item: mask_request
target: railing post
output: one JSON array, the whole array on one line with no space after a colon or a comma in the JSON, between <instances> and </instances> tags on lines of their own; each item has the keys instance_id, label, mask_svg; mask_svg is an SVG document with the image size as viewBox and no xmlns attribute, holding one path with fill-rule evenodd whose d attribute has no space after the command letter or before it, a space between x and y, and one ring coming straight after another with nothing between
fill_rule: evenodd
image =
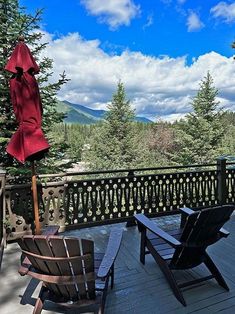
<instances>
[{"instance_id":1,"label":"railing post","mask_svg":"<svg viewBox=\"0 0 235 314\"><path fill-rule=\"evenodd\" d=\"M5 179L6 173L4 170L0 169L0 270L1 268L2 259L4 247L6 243L6 237L4 225L5 215Z\"/></svg>"},{"instance_id":2,"label":"railing post","mask_svg":"<svg viewBox=\"0 0 235 314\"><path fill-rule=\"evenodd\" d=\"M132 218L131 216L130 220L127 221L126 226L127 227L129 227L136 226L136 222L133 216ZM130 177L134 177L134 170L130 170L127 176Z\"/></svg>"},{"instance_id":3,"label":"railing post","mask_svg":"<svg viewBox=\"0 0 235 314\"><path fill-rule=\"evenodd\" d=\"M218 194L218 200L220 205L222 205L226 203L227 192L226 181L226 158L220 158L218 159L217 160L217 173L218 185L217 183L218 190L217 188Z\"/></svg>"}]
</instances>

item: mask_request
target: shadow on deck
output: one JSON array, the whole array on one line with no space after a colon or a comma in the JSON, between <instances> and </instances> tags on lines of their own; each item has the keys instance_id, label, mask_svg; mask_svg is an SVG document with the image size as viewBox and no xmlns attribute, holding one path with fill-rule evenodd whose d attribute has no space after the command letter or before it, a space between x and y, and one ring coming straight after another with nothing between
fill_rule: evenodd
<instances>
[{"instance_id":1,"label":"shadow on deck","mask_svg":"<svg viewBox=\"0 0 235 314\"><path fill-rule=\"evenodd\" d=\"M230 232L230 236L226 239L221 240L209 248L208 252L222 273L230 288L229 292L226 291L215 282L215 280L210 280L192 287L183 289L184 296L187 303L187 307L183 307L174 296L158 266L150 255L146 255L146 263L144 267L139 261L139 252L140 236L137 227L133 227L125 228L125 224L117 224L113 226L103 226L71 231L65 234L69 236L81 236L81 237L94 240L96 245L96 251L103 251L107 241L110 228L124 228L122 245L116 263L115 276L115 286L113 290L109 290L106 303L106 314L119 314L123 313L138 314L151 314L170 313L174 314L195 313L217 313L217 312L230 314L235 313L235 237L235 215L231 219L224 227ZM4 254L2 271L0 275L1 280L0 293L0 314L11 314L15 312L22 314L32 313L33 307L37 293L32 293L37 285L37 282L26 277L20 277L17 272L20 258L20 254L17 243L13 243L8 246ZM176 272L178 279L185 279L195 277L206 272L205 268L201 266L191 271ZM155 219L161 227L170 228L178 221L179 216ZM64 313L61 309L55 307L48 303L45 309L42 313Z\"/></svg>"}]
</instances>

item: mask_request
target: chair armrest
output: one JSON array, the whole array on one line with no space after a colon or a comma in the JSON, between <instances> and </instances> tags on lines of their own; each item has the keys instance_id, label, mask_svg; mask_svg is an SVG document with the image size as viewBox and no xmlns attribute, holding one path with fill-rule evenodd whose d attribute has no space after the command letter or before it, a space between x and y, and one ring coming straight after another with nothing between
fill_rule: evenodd
<instances>
[{"instance_id":1,"label":"chair armrest","mask_svg":"<svg viewBox=\"0 0 235 314\"><path fill-rule=\"evenodd\" d=\"M98 270L97 277L102 278L108 277L107 276L110 270L114 263L118 253L120 246L121 243L123 230L121 230L113 229L110 234L108 243L105 254L100 265Z\"/></svg>"},{"instance_id":2,"label":"chair armrest","mask_svg":"<svg viewBox=\"0 0 235 314\"><path fill-rule=\"evenodd\" d=\"M173 247L176 247L181 246L181 243L176 239L160 228L152 221L142 214L137 214L136 213L135 218L139 224L140 224L146 229L147 229L155 234L161 238Z\"/></svg>"},{"instance_id":3,"label":"chair armrest","mask_svg":"<svg viewBox=\"0 0 235 314\"><path fill-rule=\"evenodd\" d=\"M45 226L47 227L43 230L42 235L54 235L58 234L58 233L60 226L56 225L52 225L48 226Z\"/></svg>"},{"instance_id":4,"label":"chair armrest","mask_svg":"<svg viewBox=\"0 0 235 314\"><path fill-rule=\"evenodd\" d=\"M195 211L190 208L186 207L182 207L184 208L180 208L180 211L184 214L190 215L191 214L195 212Z\"/></svg>"},{"instance_id":5,"label":"chair armrest","mask_svg":"<svg viewBox=\"0 0 235 314\"><path fill-rule=\"evenodd\" d=\"M23 276L27 274L30 269L31 265L31 263L29 259L27 257L23 258L23 254L22 253L22 258L23 260L21 266L19 268L18 272ZM42 235L55 235L57 234L60 227L57 225L50 225L52 226L48 226L43 230Z\"/></svg>"},{"instance_id":6,"label":"chair armrest","mask_svg":"<svg viewBox=\"0 0 235 314\"><path fill-rule=\"evenodd\" d=\"M229 232L223 228L221 228L220 231L221 236L224 237L229 237L227 236L231 233Z\"/></svg>"}]
</instances>

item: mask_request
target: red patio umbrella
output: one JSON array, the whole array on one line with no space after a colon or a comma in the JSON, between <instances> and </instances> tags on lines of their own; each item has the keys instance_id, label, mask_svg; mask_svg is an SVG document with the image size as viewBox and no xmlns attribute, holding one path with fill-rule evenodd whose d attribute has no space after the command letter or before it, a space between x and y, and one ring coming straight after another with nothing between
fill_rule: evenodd
<instances>
[{"instance_id":1,"label":"red patio umbrella","mask_svg":"<svg viewBox=\"0 0 235 314\"><path fill-rule=\"evenodd\" d=\"M5 69L13 74L10 80L10 88L11 100L16 118L19 125L18 129L13 135L6 149L8 153L22 163L28 160L31 161L32 175L32 186L36 233L39 234L40 230L38 206L37 189L35 167L34 161L42 158L49 148L49 145L41 129L42 113L42 106L37 82L34 75L35 74L39 73L39 68L34 59L29 49L22 38L20 38L5 67Z\"/></svg>"}]
</instances>

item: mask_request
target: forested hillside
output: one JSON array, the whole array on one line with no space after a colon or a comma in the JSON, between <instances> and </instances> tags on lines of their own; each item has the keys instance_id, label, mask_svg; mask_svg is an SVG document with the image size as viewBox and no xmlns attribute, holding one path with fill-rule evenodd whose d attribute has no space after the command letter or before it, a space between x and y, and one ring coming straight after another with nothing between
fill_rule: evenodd
<instances>
[{"instance_id":1,"label":"forested hillside","mask_svg":"<svg viewBox=\"0 0 235 314\"><path fill-rule=\"evenodd\" d=\"M86 107L78 104L74 104L70 102L66 101L58 101L57 104L57 110L65 114L64 122L67 123L89 124L93 124L98 122L104 120L107 113L107 111L105 110L97 110ZM152 121L144 117L139 116L135 116L134 119L139 122L148 123L152 122Z\"/></svg>"}]
</instances>

